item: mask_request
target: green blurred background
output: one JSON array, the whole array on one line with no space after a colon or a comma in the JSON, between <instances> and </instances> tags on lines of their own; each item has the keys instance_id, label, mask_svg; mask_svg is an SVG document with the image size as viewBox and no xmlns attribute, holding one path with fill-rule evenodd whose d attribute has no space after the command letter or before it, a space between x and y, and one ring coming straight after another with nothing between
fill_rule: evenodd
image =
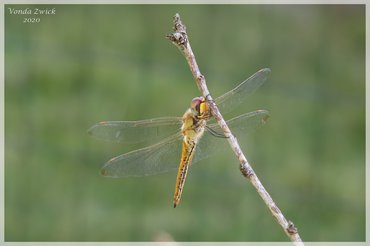
<instances>
[{"instance_id":1,"label":"green blurred background","mask_svg":"<svg viewBox=\"0 0 370 246\"><path fill-rule=\"evenodd\" d=\"M247 156L260 179L286 217L294 222L304 241L365 241L365 5L53 5L5 5L5 241L149 241L171 239L178 241L284 241L288 239L254 189L240 174L237 160L228 149L190 169L181 204L174 210L172 202L176 172L143 178L109 179L99 175L100 166L110 158L138 147L103 142L90 137L85 131L95 123L104 120L135 120L163 116L181 116L193 98L199 93L183 56L164 36L172 30L172 16L178 11L187 27L193 49L214 98L232 88L261 68L272 68L271 78L233 114L267 108L271 115L268 123L248 138L243 146ZM8 8L27 8L56 8L56 15L40 16L41 23L23 24L24 15L11 15Z\"/></svg>"}]
</instances>

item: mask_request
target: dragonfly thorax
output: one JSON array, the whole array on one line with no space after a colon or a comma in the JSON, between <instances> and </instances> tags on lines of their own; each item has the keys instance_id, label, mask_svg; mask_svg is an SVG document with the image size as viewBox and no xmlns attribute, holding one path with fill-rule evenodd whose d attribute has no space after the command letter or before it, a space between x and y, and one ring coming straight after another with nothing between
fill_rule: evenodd
<instances>
[{"instance_id":1,"label":"dragonfly thorax","mask_svg":"<svg viewBox=\"0 0 370 246\"><path fill-rule=\"evenodd\" d=\"M182 118L183 123L181 129L182 134L185 142L193 142L197 143L203 134L206 126L206 120L208 120L210 116L209 108L207 103L203 97L196 97L191 101L191 106L184 114Z\"/></svg>"}]
</instances>

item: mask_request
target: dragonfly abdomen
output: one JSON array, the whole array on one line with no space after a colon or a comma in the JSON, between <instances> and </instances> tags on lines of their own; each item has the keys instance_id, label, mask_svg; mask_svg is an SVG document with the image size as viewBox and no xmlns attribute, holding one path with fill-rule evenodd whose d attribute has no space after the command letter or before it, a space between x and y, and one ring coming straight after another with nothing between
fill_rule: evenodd
<instances>
[{"instance_id":1,"label":"dragonfly abdomen","mask_svg":"<svg viewBox=\"0 0 370 246\"><path fill-rule=\"evenodd\" d=\"M196 146L196 142L194 141L186 141L184 137L184 140L182 146L182 154L178 171L176 182L174 198L174 209L179 204L181 197L187 174L189 166L194 155Z\"/></svg>"},{"instance_id":2,"label":"dragonfly abdomen","mask_svg":"<svg viewBox=\"0 0 370 246\"><path fill-rule=\"evenodd\" d=\"M176 182L174 198L174 208L178 205L180 201L188 170L195 152L196 147L199 140L202 136L204 132L206 124L206 120L202 119L197 119L193 113L191 109L190 109L185 112L182 119L183 123L181 128L183 136L182 151L178 172Z\"/></svg>"}]
</instances>

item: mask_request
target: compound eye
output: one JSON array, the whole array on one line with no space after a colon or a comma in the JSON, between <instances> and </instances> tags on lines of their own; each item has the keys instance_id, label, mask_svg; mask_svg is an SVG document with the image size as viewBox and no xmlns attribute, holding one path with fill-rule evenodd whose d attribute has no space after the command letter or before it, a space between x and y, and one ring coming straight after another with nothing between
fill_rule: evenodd
<instances>
[{"instance_id":1,"label":"compound eye","mask_svg":"<svg viewBox=\"0 0 370 246\"><path fill-rule=\"evenodd\" d=\"M200 115L201 108L200 108L202 103L204 102L204 98L202 97L196 97L192 99L191 105L191 109L197 113L197 115Z\"/></svg>"}]
</instances>

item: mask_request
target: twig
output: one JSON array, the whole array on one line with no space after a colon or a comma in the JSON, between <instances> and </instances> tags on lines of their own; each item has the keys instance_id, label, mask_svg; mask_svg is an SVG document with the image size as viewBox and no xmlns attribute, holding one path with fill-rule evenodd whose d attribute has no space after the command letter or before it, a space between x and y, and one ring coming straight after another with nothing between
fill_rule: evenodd
<instances>
[{"instance_id":1,"label":"twig","mask_svg":"<svg viewBox=\"0 0 370 246\"><path fill-rule=\"evenodd\" d=\"M233 135L219 111L207 88L205 77L201 74L194 55L191 48L187 34L185 25L182 24L179 14L175 14L173 22L174 24L173 30L175 31L165 36L170 40L181 50L187 61L198 87L203 95L209 103L212 114L215 118L227 138L232 149L239 160L240 164L240 170L244 177L245 177L251 182L271 212L273 216L281 226L294 245L304 245L298 233L297 229L291 221L286 220L286 219L258 178L254 171L248 162L239 145L237 140Z\"/></svg>"}]
</instances>

